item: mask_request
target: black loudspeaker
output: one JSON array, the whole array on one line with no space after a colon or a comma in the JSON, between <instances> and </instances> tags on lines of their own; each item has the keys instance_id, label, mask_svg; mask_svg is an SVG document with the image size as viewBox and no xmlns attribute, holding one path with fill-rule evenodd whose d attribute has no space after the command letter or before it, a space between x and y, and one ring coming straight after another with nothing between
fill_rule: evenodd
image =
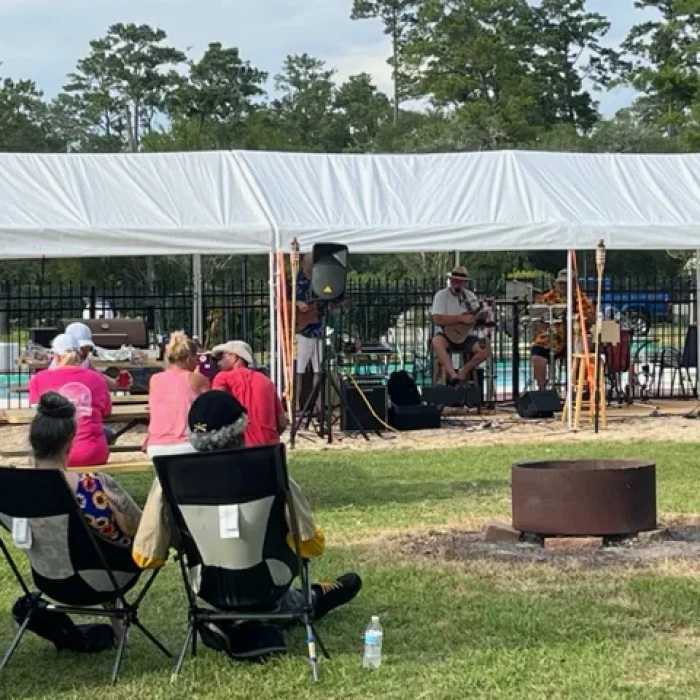
<instances>
[{"instance_id":1,"label":"black loudspeaker","mask_svg":"<svg viewBox=\"0 0 700 700\"><path fill-rule=\"evenodd\" d=\"M422 390L422 397L426 403L437 406L462 407L478 407L482 405L482 393L480 388L474 385L460 386L435 385L430 387L424 387Z\"/></svg>"},{"instance_id":2,"label":"black loudspeaker","mask_svg":"<svg viewBox=\"0 0 700 700\"><path fill-rule=\"evenodd\" d=\"M438 406L430 405L412 405L410 406L392 406L389 412L389 424L397 430L403 431L433 429L441 427L442 410Z\"/></svg>"},{"instance_id":3,"label":"black loudspeaker","mask_svg":"<svg viewBox=\"0 0 700 700\"><path fill-rule=\"evenodd\" d=\"M352 414L341 403L341 430L350 432L357 431L361 428L367 431L382 431L387 428L373 415L372 410L384 423L388 423L388 393L385 385L368 385L364 386L358 382L363 393L372 408L371 412L357 388L351 384L344 384L342 388L345 401L351 410ZM360 423L359 427L354 418Z\"/></svg>"},{"instance_id":4,"label":"black loudspeaker","mask_svg":"<svg viewBox=\"0 0 700 700\"><path fill-rule=\"evenodd\" d=\"M530 391L526 392L519 397L517 401L516 407L518 414L521 418L531 419L538 418L552 418L556 412L560 412L563 408L561 400L556 392L551 390L545 390L543 391Z\"/></svg>"},{"instance_id":5,"label":"black loudspeaker","mask_svg":"<svg viewBox=\"0 0 700 700\"><path fill-rule=\"evenodd\" d=\"M321 301L335 301L344 294L346 284L348 257L348 246L330 243L315 244L312 251L313 265L311 284L311 288L314 296Z\"/></svg>"}]
</instances>

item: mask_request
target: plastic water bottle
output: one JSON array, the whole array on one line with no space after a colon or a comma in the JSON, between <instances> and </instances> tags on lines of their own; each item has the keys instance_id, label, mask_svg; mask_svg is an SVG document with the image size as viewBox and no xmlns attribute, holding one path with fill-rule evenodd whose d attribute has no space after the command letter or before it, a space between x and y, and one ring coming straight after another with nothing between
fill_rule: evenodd
<instances>
[{"instance_id":1,"label":"plastic water bottle","mask_svg":"<svg viewBox=\"0 0 700 700\"><path fill-rule=\"evenodd\" d=\"M364 639L365 645L364 645L363 668L376 669L381 665L382 646L383 638L383 630L378 616L372 616L371 621L366 629Z\"/></svg>"}]
</instances>

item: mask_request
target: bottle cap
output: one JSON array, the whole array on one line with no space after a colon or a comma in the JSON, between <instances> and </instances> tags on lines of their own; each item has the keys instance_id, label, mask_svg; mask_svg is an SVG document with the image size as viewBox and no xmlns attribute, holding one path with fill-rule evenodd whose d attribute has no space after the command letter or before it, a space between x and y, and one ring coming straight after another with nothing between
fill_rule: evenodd
<instances>
[{"instance_id":1,"label":"bottle cap","mask_svg":"<svg viewBox=\"0 0 700 700\"><path fill-rule=\"evenodd\" d=\"M379 622L379 617L377 616L372 616L371 619L372 622Z\"/></svg>"}]
</instances>

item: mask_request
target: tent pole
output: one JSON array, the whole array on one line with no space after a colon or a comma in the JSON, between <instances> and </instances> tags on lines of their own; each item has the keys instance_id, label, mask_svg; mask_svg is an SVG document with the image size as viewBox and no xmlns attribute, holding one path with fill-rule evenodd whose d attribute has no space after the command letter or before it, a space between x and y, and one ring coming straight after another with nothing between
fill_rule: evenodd
<instances>
[{"instance_id":1,"label":"tent pole","mask_svg":"<svg viewBox=\"0 0 700 700\"><path fill-rule=\"evenodd\" d=\"M193 314L192 333L198 337L200 341L203 341L203 327L204 323L203 314L203 297L202 262L200 254L194 254L192 258L193 294Z\"/></svg>"},{"instance_id":2,"label":"tent pole","mask_svg":"<svg viewBox=\"0 0 700 700\"><path fill-rule=\"evenodd\" d=\"M696 288L695 289L695 313L696 335L696 380L695 387L696 393L700 398L700 249L697 249L695 255Z\"/></svg>"},{"instance_id":3,"label":"tent pole","mask_svg":"<svg viewBox=\"0 0 700 700\"><path fill-rule=\"evenodd\" d=\"M573 270L573 258L575 251L569 250L567 254L567 277L568 281L567 290L567 326L566 330L567 334L567 378L566 395L567 417L569 430L573 428L573 389L572 383L573 379L572 375L573 371L573 335L574 315L573 292L574 287Z\"/></svg>"},{"instance_id":4,"label":"tent pole","mask_svg":"<svg viewBox=\"0 0 700 700\"><path fill-rule=\"evenodd\" d=\"M276 251L270 251L269 256L269 298L270 332L269 367L271 380L275 383L279 393L280 388L279 373L279 369L277 359L278 353L277 351L278 347L276 315L276 291L275 268L275 263Z\"/></svg>"}]
</instances>

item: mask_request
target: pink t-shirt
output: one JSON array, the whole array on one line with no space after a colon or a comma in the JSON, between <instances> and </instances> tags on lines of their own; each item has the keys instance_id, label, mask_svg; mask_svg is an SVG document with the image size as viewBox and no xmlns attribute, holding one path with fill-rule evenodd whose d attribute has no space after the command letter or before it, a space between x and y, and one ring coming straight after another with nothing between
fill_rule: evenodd
<instances>
[{"instance_id":1,"label":"pink t-shirt","mask_svg":"<svg viewBox=\"0 0 700 700\"><path fill-rule=\"evenodd\" d=\"M149 424L147 441L144 447L175 445L188 442L188 418L190 407L199 395L192 388L190 384L191 373L174 365L161 372L153 375L150 380L149 393Z\"/></svg>"},{"instance_id":2,"label":"pink t-shirt","mask_svg":"<svg viewBox=\"0 0 700 700\"><path fill-rule=\"evenodd\" d=\"M110 416L112 409L111 397L104 376L92 369L70 366L41 371L34 375L29 383L29 399L31 404L37 404L42 395L51 391L59 393L73 402L76 407L77 431L68 460L68 466L94 466L107 463L109 455L109 449L103 429L103 418Z\"/></svg>"}]
</instances>

